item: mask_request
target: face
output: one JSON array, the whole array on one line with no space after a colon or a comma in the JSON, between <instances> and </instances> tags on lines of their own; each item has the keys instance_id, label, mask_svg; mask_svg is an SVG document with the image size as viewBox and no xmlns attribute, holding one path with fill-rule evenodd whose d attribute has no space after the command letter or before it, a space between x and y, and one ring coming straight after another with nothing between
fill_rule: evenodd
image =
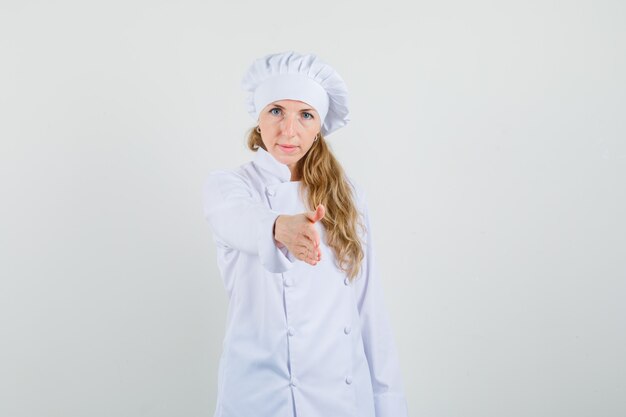
<instances>
[{"instance_id":1,"label":"face","mask_svg":"<svg viewBox=\"0 0 626 417\"><path fill-rule=\"evenodd\" d=\"M316 136L320 131L321 124L319 115L316 110L306 103L295 100L280 100L268 104L259 114L259 124L262 140L268 152L276 159L289 167L292 173L292 180L294 180L295 167L297 162L306 154L313 144Z\"/></svg>"}]
</instances>

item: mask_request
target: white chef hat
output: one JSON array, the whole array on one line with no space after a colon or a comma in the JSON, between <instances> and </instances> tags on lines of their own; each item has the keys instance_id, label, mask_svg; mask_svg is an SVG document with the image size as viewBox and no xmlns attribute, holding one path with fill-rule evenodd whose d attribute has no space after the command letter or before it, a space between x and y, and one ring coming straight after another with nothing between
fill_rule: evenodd
<instances>
[{"instance_id":1,"label":"white chef hat","mask_svg":"<svg viewBox=\"0 0 626 417\"><path fill-rule=\"evenodd\" d=\"M258 121L260 111L268 104L274 101L288 99L303 101L313 107L321 117L321 132L325 136L346 125L349 120L349 111L347 105L347 87L344 81L334 69L313 54L301 54L291 51L281 53L271 54L255 60L249 68L242 80L242 86L247 93L246 103L248 112L254 119Z\"/></svg>"}]
</instances>

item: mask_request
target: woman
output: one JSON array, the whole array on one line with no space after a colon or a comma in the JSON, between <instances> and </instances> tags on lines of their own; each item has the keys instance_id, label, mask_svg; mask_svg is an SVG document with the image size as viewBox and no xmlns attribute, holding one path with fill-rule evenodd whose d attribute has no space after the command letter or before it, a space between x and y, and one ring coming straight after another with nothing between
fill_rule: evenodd
<instances>
[{"instance_id":1,"label":"woman","mask_svg":"<svg viewBox=\"0 0 626 417\"><path fill-rule=\"evenodd\" d=\"M218 253L218 264L229 299L228 318L219 369L216 417L402 417L408 415L396 350L373 253L366 202L361 187L345 174L325 142L325 136L349 122L346 85L336 71L312 54L304 55L291 51L268 55L254 61L243 79L243 85L248 94L248 110L258 123L249 133L248 147L256 153L252 161L232 170L218 170L210 173L204 191L204 214L212 229Z\"/></svg>"}]
</instances>

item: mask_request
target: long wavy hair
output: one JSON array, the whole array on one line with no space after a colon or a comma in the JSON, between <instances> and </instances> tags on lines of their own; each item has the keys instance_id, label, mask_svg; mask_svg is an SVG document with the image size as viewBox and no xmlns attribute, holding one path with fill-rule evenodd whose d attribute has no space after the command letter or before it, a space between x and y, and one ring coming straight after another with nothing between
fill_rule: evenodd
<instances>
[{"instance_id":1,"label":"long wavy hair","mask_svg":"<svg viewBox=\"0 0 626 417\"><path fill-rule=\"evenodd\" d=\"M319 137L308 151L296 164L297 177L301 179L299 192L308 210L315 210L319 203L324 205L326 210L324 217L320 220L326 231L327 244L332 250L338 263L337 267L346 273L350 281L354 280L359 274L364 256L363 248L357 232L357 223L364 231L365 227L357 210L352 189L346 178L344 170L332 153L320 131ZM250 129L247 138L247 145L251 150L256 152L259 147L267 151L262 139L255 126Z\"/></svg>"}]
</instances>

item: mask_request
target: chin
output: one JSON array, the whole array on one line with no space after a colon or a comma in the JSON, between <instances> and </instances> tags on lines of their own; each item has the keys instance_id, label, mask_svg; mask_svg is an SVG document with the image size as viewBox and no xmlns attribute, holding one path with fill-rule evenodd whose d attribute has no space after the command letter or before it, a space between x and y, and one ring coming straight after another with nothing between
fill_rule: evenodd
<instances>
[{"instance_id":1,"label":"chin","mask_svg":"<svg viewBox=\"0 0 626 417\"><path fill-rule=\"evenodd\" d=\"M300 155L280 155L277 159L282 162L286 164L288 163L292 163L296 162L300 159Z\"/></svg>"},{"instance_id":2,"label":"chin","mask_svg":"<svg viewBox=\"0 0 626 417\"><path fill-rule=\"evenodd\" d=\"M271 153L274 157L277 160L283 163L292 162L292 158L293 159L291 156L282 154L280 151Z\"/></svg>"}]
</instances>

